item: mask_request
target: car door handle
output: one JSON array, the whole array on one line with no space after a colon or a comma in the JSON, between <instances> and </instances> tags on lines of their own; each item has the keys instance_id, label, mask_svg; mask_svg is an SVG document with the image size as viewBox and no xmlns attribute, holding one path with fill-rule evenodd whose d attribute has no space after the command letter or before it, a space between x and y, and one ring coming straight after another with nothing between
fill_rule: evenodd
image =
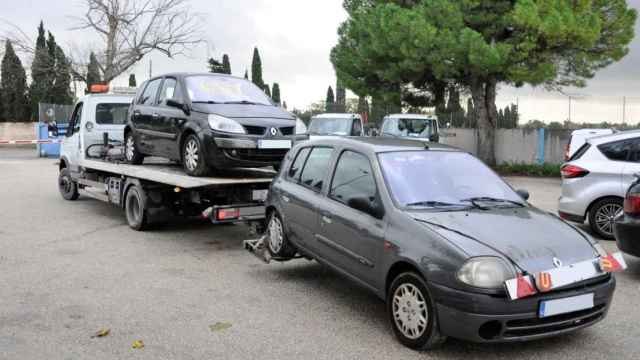
<instances>
[{"instance_id":1,"label":"car door handle","mask_svg":"<svg viewBox=\"0 0 640 360\"><path fill-rule=\"evenodd\" d=\"M328 224L332 224L332 218L326 215L322 215L321 219L323 223Z\"/></svg>"},{"instance_id":2,"label":"car door handle","mask_svg":"<svg viewBox=\"0 0 640 360\"><path fill-rule=\"evenodd\" d=\"M291 202L290 201L290 198L284 195L282 195L282 200L287 203Z\"/></svg>"},{"instance_id":3,"label":"car door handle","mask_svg":"<svg viewBox=\"0 0 640 360\"><path fill-rule=\"evenodd\" d=\"M157 113L153 113L152 116L155 120L156 119L159 117L159 114Z\"/></svg>"}]
</instances>

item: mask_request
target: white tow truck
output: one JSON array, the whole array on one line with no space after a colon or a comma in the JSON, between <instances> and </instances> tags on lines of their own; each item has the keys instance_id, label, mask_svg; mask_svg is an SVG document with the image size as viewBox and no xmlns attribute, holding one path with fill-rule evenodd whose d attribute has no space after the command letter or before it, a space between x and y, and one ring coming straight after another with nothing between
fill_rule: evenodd
<instances>
[{"instance_id":1,"label":"white tow truck","mask_svg":"<svg viewBox=\"0 0 640 360\"><path fill-rule=\"evenodd\" d=\"M130 165L124 162L122 146L124 128L133 95L103 94L89 94L79 99L74 108L66 135L61 146L58 185L62 197L67 200L75 200L82 194L122 207L130 227L136 230L143 230L153 223L163 222L174 216L203 216L215 223L238 222L249 222L256 231L261 231L264 221L264 204L269 186L275 173L266 169L249 169L226 172L215 177L192 177L185 174L179 164L160 159L151 158L142 165Z\"/></svg>"}]
</instances>

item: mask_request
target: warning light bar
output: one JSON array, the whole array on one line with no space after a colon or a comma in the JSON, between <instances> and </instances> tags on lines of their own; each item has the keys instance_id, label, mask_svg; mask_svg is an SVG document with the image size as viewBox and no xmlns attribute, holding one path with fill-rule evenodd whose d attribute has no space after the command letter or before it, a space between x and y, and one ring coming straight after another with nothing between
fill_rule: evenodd
<instances>
[{"instance_id":1,"label":"warning light bar","mask_svg":"<svg viewBox=\"0 0 640 360\"><path fill-rule=\"evenodd\" d=\"M108 93L109 90L109 86L105 84L94 84L89 87L89 92L93 94Z\"/></svg>"}]
</instances>

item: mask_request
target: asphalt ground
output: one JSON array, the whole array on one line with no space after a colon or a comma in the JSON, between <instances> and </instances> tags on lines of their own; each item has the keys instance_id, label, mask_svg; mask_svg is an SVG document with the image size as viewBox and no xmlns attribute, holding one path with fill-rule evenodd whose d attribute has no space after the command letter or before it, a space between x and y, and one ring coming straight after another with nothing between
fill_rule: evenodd
<instances>
[{"instance_id":1,"label":"asphalt ground","mask_svg":"<svg viewBox=\"0 0 640 360\"><path fill-rule=\"evenodd\" d=\"M241 225L215 226L201 222L175 222L145 233L131 231L118 207L84 197L75 202L64 201L58 193L56 160L35 158L35 150L1 147L0 152L0 359L461 359L637 359L640 355L640 312L638 306L640 291L640 260L628 256L629 271L617 276L618 286L609 316L595 326L570 335L522 344L480 345L449 339L441 349L429 352L416 352L403 347L394 339L385 314L385 305L376 297L316 263L302 260L281 264L264 265L240 247L248 231ZM514 187L529 189L532 204L553 212L560 191L558 179L509 178ZM111 330L106 337L90 338L103 327ZM132 349L135 340L143 340L144 349ZM615 250L615 242L602 242L607 249Z\"/></svg>"}]
</instances>

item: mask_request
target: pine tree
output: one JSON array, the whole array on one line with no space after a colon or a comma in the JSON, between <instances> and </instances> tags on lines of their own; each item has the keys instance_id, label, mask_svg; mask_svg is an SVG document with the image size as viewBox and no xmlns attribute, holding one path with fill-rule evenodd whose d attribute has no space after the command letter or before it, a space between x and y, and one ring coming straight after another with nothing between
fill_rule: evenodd
<instances>
[{"instance_id":1,"label":"pine tree","mask_svg":"<svg viewBox=\"0 0 640 360\"><path fill-rule=\"evenodd\" d=\"M271 87L267 84L265 84L264 87L264 91L267 95L267 96L271 97L272 96L270 88Z\"/></svg>"},{"instance_id":2,"label":"pine tree","mask_svg":"<svg viewBox=\"0 0 640 360\"><path fill-rule=\"evenodd\" d=\"M70 87L71 83L71 64L61 47L56 45L55 59L54 82L52 89L52 95L53 103L58 104L72 104L73 100Z\"/></svg>"},{"instance_id":3,"label":"pine tree","mask_svg":"<svg viewBox=\"0 0 640 360\"><path fill-rule=\"evenodd\" d=\"M5 52L0 67L0 86L3 90L3 98L2 96L4 116L3 114L4 121L9 121L26 122L30 121L29 112L30 114L29 104L27 94L27 88L26 73L19 58L14 50L10 40L5 41Z\"/></svg>"},{"instance_id":4,"label":"pine tree","mask_svg":"<svg viewBox=\"0 0 640 360\"><path fill-rule=\"evenodd\" d=\"M345 113L346 111L346 90L339 80L338 80L336 84L336 98L335 111L338 113Z\"/></svg>"},{"instance_id":5,"label":"pine tree","mask_svg":"<svg viewBox=\"0 0 640 360\"><path fill-rule=\"evenodd\" d=\"M52 102L52 90L55 79L54 73L55 57L51 58L48 48L43 22L41 20L38 30L38 34L34 56L31 68L31 75L32 81L30 87L31 109L31 119L37 122L39 103L48 103Z\"/></svg>"},{"instance_id":6,"label":"pine tree","mask_svg":"<svg viewBox=\"0 0 640 360\"><path fill-rule=\"evenodd\" d=\"M129 87L137 87L137 83L136 79L135 74L130 74L129 79Z\"/></svg>"},{"instance_id":7,"label":"pine tree","mask_svg":"<svg viewBox=\"0 0 640 360\"><path fill-rule=\"evenodd\" d=\"M245 70L244 78L248 80L249 80L248 70Z\"/></svg>"},{"instance_id":8,"label":"pine tree","mask_svg":"<svg viewBox=\"0 0 640 360\"><path fill-rule=\"evenodd\" d=\"M512 120L511 116L510 107L508 106L504 108L503 113L503 128L510 129L512 128L511 121Z\"/></svg>"},{"instance_id":9,"label":"pine tree","mask_svg":"<svg viewBox=\"0 0 640 360\"><path fill-rule=\"evenodd\" d=\"M255 84L260 88L264 89L265 85L262 75L262 64L259 52L257 47L254 49L252 61L252 66L251 81Z\"/></svg>"},{"instance_id":10,"label":"pine tree","mask_svg":"<svg viewBox=\"0 0 640 360\"><path fill-rule=\"evenodd\" d=\"M335 98L333 89L330 85L327 91L326 100L325 99L326 106L325 111L330 113L335 111Z\"/></svg>"},{"instance_id":11,"label":"pine tree","mask_svg":"<svg viewBox=\"0 0 640 360\"><path fill-rule=\"evenodd\" d=\"M519 122L519 110L517 105L515 104L511 104L511 112L510 110L511 116L511 125L513 129L518 128Z\"/></svg>"},{"instance_id":12,"label":"pine tree","mask_svg":"<svg viewBox=\"0 0 640 360\"><path fill-rule=\"evenodd\" d=\"M223 73L231 75L232 74L229 56L226 54L224 54L222 59Z\"/></svg>"},{"instance_id":13,"label":"pine tree","mask_svg":"<svg viewBox=\"0 0 640 360\"><path fill-rule=\"evenodd\" d=\"M271 91L272 98L275 103L279 105L281 104L281 99L280 88L278 83L274 83L272 87L272 93Z\"/></svg>"},{"instance_id":14,"label":"pine tree","mask_svg":"<svg viewBox=\"0 0 640 360\"><path fill-rule=\"evenodd\" d=\"M90 55L90 60L88 66L86 78L87 88L90 89L92 85L101 83L102 81L99 64L95 55L92 51Z\"/></svg>"}]
</instances>

